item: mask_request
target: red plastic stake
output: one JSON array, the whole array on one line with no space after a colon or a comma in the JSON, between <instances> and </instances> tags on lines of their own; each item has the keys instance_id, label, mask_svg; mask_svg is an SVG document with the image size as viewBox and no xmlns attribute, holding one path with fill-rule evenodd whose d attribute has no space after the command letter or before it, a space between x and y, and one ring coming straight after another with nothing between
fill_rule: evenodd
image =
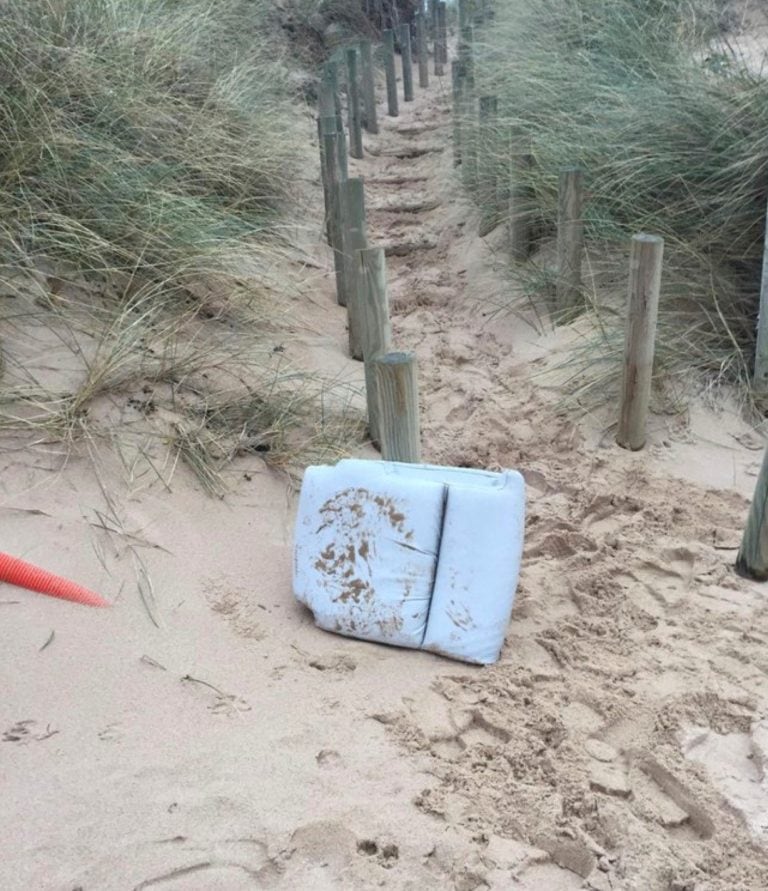
<instances>
[{"instance_id":1,"label":"red plastic stake","mask_svg":"<svg viewBox=\"0 0 768 891\"><path fill-rule=\"evenodd\" d=\"M80 585L32 565L16 557L0 552L0 581L40 593L85 605L97 607L106 607L111 605L97 594Z\"/></svg>"}]
</instances>

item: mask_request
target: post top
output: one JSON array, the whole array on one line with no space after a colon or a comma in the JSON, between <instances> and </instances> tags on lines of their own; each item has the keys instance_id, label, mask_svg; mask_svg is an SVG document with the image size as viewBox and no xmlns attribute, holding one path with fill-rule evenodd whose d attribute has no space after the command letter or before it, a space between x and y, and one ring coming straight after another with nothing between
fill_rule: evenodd
<instances>
[{"instance_id":1,"label":"post top","mask_svg":"<svg viewBox=\"0 0 768 891\"><path fill-rule=\"evenodd\" d=\"M391 352L384 355L376 357L375 362L390 365L398 365L410 363L414 358L414 354L409 352Z\"/></svg>"},{"instance_id":2,"label":"post top","mask_svg":"<svg viewBox=\"0 0 768 891\"><path fill-rule=\"evenodd\" d=\"M663 244L664 239L660 236L646 233L639 233L632 236L632 241L639 243L654 244Z\"/></svg>"}]
</instances>

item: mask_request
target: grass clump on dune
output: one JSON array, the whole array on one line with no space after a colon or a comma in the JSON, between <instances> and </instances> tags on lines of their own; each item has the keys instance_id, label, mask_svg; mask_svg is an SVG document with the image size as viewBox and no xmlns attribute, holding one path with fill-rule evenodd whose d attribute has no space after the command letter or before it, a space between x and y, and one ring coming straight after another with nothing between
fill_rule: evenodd
<instances>
[{"instance_id":1,"label":"grass clump on dune","mask_svg":"<svg viewBox=\"0 0 768 891\"><path fill-rule=\"evenodd\" d=\"M667 241L658 344L659 367L685 376L693 368L714 380L746 383L750 378L758 300L768 176L768 83L750 71L722 37L722 4L716 0L548 0L529 4L521 1L498 5L494 25L478 34L476 49L478 94L499 94L501 105L500 128L531 139L535 161L529 177L537 209L537 228L545 240L554 234L559 169L576 164L584 167L589 196L586 223L590 300L601 310L600 343L590 341L576 365L579 392L605 393L607 379L618 381L616 365L621 353L622 319L615 300L602 298L625 291L627 244L631 235L642 230L662 235ZM498 151L499 175L506 175L507 157Z\"/></svg>"},{"instance_id":2,"label":"grass clump on dune","mask_svg":"<svg viewBox=\"0 0 768 891\"><path fill-rule=\"evenodd\" d=\"M3 262L23 267L36 259L65 260L91 276L130 278L134 286L154 287L164 297L184 292L187 279L201 269L215 269L233 247L254 234L265 235L275 224L294 172L289 141L290 112L284 72L272 56L265 34L266 11L260 3L151 0L7 0L0 21L0 198L4 231L0 249Z\"/></svg>"},{"instance_id":3,"label":"grass clump on dune","mask_svg":"<svg viewBox=\"0 0 768 891\"><path fill-rule=\"evenodd\" d=\"M183 448L198 425L209 425L206 406L239 399L243 411L218 417L217 439L225 438L224 423L230 419L232 442L250 431L247 441L222 453L231 458L249 444L269 458L272 440L281 466L302 446L285 426L313 425L320 410L306 402L290 415L279 410L307 376L274 369L271 341L287 293L296 293L297 279L289 273L293 249L287 236L311 126L301 113L301 101L273 2L256 0L4 0L0 24L0 335L7 361L0 428L34 430L70 440L114 412L93 410L97 400L121 398L125 404L165 402L147 421L186 458L202 452ZM64 345L77 360L53 379L38 362L39 354ZM275 399L278 424L263 404Z\"/></svg>"}]
</instances>

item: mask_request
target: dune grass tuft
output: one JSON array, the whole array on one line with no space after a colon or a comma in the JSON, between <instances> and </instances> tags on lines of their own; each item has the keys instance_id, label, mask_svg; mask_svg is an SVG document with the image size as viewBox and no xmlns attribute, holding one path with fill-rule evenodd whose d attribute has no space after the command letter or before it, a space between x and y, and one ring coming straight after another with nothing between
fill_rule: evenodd
<instances>
[{"instance_id":1,"label":"dune grass tuft","mask_svg":"<svg viewBox=\"0 0 768 891\"><path fill-rule=\"evenodd\" d=\"M588 254L585 304L602 313L595 338L575 361L574 374L579 394L605 394L607 380L616 380L622 317L616 298L626 290L628 239L641 230L664 236L666 248L658 350L658 370L687 377L693 371L712 381L747 384L751 375L768 186L768 82L747 67L725 37L720 0L543 0L534 4L517 0L498 6L493 27L478 32L476 46L477 95L499 95L500 105L494 167L500 180L508 176L508 137L530 140L534 161L526 178L535 198L535 227L542 243L554 236L559 170L576 164L584 167L589 197L586 219Z\"/></svg>"},{"instance_id":2,"label":"dune grass tuft","mask_svg":"<svg viewBox=\"0 0 768 891\"><path fill-rule=\"evenodd\" d=\"M21 268L40 259L69 262L81 272L129 291L152 289L160 300L188 294L187 282L217 266L222 255L250 238L271 236L294 171L286 70L275 60L268 37L266 3L144 0L6 0L0 26L0 258Z\"/></svg>"},{"instance_id":3,"label":"dune grass tuft","mask_svg":"<svg viewBox=\"0 0 768 891\"><path fill-rule=\"evenodd\" d=\"M0 398L0 430L32 433L73 442L85 432L104 432L105 401L148 406L145 420L194 468L209 491L219 491L223 464L245 451L261 451L276 464L287 465L307 450L297 431L315 425L306 437L358 436L357 427L320 424L322 381L311 382L301 406L275 383L270 340L297 282L288 272L295 247L290 240L312 128L274 4L263 0L3 0L0 27L0 333L8 364ZM38 358L65 346L75 361L53 379Z\"/></svg>"}]
</instances>

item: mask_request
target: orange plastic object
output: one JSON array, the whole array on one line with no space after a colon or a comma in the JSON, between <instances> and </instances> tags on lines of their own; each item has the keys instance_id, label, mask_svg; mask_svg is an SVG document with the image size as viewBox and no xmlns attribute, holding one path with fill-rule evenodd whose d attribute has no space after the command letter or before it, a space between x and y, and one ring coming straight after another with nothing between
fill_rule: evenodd
<instances>
[{"instance_id":1,"label":"orange plastic object","mask_svg":"<svg viewBox=\"0 0 768 891\"><path fill-rule=\"evenodd\" d=\"M80 585L34 566L16 557L0 552L0 581L40 593L85 605L99 607L106 607L110 604L97 594Z\"/></svg>"}]
</instances>

